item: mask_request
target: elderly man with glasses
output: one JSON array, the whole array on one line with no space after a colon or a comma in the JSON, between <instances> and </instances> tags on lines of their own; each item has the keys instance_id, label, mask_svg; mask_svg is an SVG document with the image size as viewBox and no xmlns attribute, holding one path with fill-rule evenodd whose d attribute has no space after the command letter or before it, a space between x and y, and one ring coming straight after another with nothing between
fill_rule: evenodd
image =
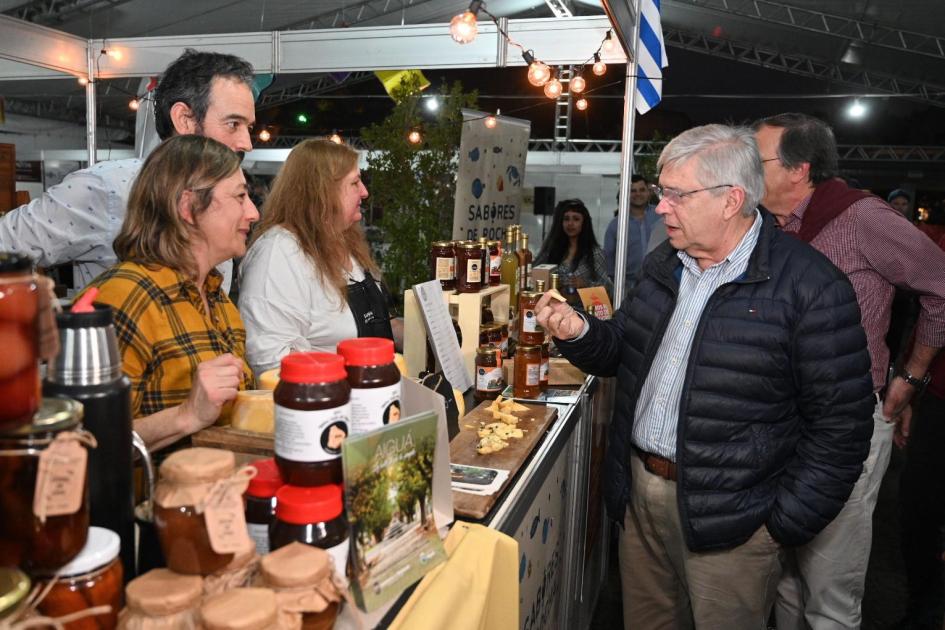
<instances>
[{"instance_id":1,"label":"elderly man with glasses","mask_svg":"<svg viewBox=\"0 0 945 630\"><path fill-rule=\"evenodd\" d=\"M710 125L685 131L666 146L659 160L658 212L665 220L669 239L646 258L638 289L609 322L581 315L546 294L537 306L539 322L552 332L563 354L587 373L618 377L618 386L604 474L608 514L623 525L619 548L626 628L764 628L774 600L783 548L808 542L841 510L859 474L869 447L872 409L868 351L853 288L843 274L811 247L779 231L771 215L756 208L764 192L762 164L751 129Z\"/></svg>"}]
</instances>

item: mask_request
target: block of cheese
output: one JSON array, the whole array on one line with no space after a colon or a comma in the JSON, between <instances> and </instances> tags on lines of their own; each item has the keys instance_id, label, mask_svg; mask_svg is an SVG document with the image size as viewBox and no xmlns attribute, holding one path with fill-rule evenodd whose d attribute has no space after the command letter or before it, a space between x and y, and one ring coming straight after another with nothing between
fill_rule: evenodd
<instances>
[{"instance_id":1,"label":"block of cheese","mask_svg":"<svg viewBox=\"0 0 945 630\"><path fill-rule=\"evenodd\" d=\"M275 368L264 372L258 378L259 389L273 391L279 382L279 368Z\"/></svg>"},{"instance_id":2,"label":"block of cheese","mask_svg":"<svg viewBox=\"0 0 945 630\"><path fill-rule=\"evenodd\" d=\"M248 390L238 392L231 414L231 428L248 431L272 434L274 430L274 411L273 392L268 390Z\"/></svg>"},{"instance_id":3,"label":"block of cheese","mask_svg":"<svg viewBox=\"0 0 945 630\"><path fill-rule=\"evenodd\" d=\"M402 354L398 353L395 353L394 358L394 362L400 371L402 376L408 376L406 362Z\"/></svg>"}]
</instances>

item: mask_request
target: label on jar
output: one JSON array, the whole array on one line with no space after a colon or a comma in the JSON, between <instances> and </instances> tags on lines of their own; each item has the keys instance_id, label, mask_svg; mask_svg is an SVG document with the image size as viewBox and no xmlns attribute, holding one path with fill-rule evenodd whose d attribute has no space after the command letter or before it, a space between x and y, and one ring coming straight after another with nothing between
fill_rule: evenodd
<instances>
[{"instance_id":1,"label":"label on jar","mask_svg":"<svg viewBox=\"0 0 945 630\"><path fill-rule=\"evenodd\" d=\"M531 309L523 309L522 331L526 333L539 333L543 332L543 329L538 322L535 312Z\"/></svg>"},{"instance_id":2,"label":"label on jar","mask_svg":"<svg viewBox=\"0 0 945 630\"><path fill-rule=\"evenodd\" d=\"M336 575L340 577L346 581L346 569L348 560L349 548L349 539L346 538L343 542L329 548L325 549L332 559Z\"/></svg>"},{"instance_id":3,"label":"label on jar","mask_svg":"<svg viewBox=\"0 0 945 630\"><path fill-rule=\"evenodd\" d=\"M540 375L541 367L540 363L528 363L526 366L526 377L525 381L527 386L536 386L540 385Z\"/></svg>"},{"instance_id":4,"label":"label on jar","mask_svg":"<svg viewBox=\"0 0 945 630\"><path fill-rule=\"evenodd\" d=\"M353 435L373 430L400 420L402 415L401 392L401 385L399 381L398 384L376 388L352 388L350 401L351 409L351 429Z\"/></svg>"},{"instance_id":5,"label":"label on jar","mask_svg":"<svg viewBox=\"0 0 945 630\"><path fill-rule=\"evenodd\" d=\"M39 455L38 468L34 493L33 509L34 515L44 522L47 517L76 514L82 505L84 494L88 454L86 448L75 439L71 439L61 434L45 449Z\"/></svg>"},{"instance_id":6,"label":"label on jar","mask_svg":"<svg viewBox=\"0 0 945 630\"><path fill-rule=\"evenodd\" d=\"M476 389L479 391L486 391L490 392L503 390L503 370L499 367L489 368L491 367L478 367L476 371Z\"/></svg>"},{"instance_id":7,"label":"label on jar","mask_svg":"<svg viewBox=\"0 0 945 630\"><path fill-rule=\"evenodd\" d=\"M242 495L227 479L216 482L208 493L204 510L204 518L211 547L216 554L230 554L244 551L251 544L247 532Z\"/></svg>"},{"instance_id":8,"label":"label on jar","mask_svg":"<svg viewBox=\"0 0 945 630\"><path fill-rule=\"evenodd\" d=\"M302 411L275 404L275 453L282 458L300 462L311 462L330 461L340 457L342 444L349 431L349 425L351 417L351 406L349 402L338 407L322 410L312 410Z\"/></svg>"},{"instance_id":9,"label":"label on jar","mask_svg":"<svg viewBox=\"0 0 945 630\"><path fill-rule=\"evenodd\" d=\"M469 284L481 283L482 279L481 272L481 259L471 259L467 260L467 267L466 282Z\"/></svg>"},{"instance_id":10,"label":"label on jar","mask_svg":"<svg viewBox=\"0 0 945 630\"><path fill-rule=\"evenodd\" d=\"M455 277L455 259L452 257L436 257L435 266L436 280L453 280Z\"/></svg>"},{"instance_id":11,"label":"label on jar","mask_svg":"<svg viewBox=\"0 0 945 630\"><path fill-rule=\"evenodd\" d=\"M269 529L267 524L247 523L248 532L255 545L258 554L265 555L270 552L269 535Z\"/></svg>"},{"instance_id":12,"label":"label on jar","mask_svg":"<svg viewBox=\"0 0 945 630\"><path fill-rule=\"evenodd\" d=\"M500 277L501 265L501 255L490 255L490 267L489 271L491 276L496 277Z\"/></svg>"},{"instance_id":13,"label":"label on jar","mask_svg":"<svg viewBox=\"0 0 945 630\"><path fill-rule=\"evenodd\" d=\"M550 360L543 360L540 367L540 379L542 382L546 382L549 380L550 364Z\"/></svg>"}]
</instances>

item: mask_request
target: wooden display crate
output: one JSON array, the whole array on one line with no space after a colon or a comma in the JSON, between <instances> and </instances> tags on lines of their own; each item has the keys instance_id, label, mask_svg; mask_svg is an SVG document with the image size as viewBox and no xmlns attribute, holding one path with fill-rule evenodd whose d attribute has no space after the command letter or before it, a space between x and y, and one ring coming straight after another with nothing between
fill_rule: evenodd
<instances>
[{"instance_id":1,"label":"wooden display crate","mask_svg":"<svg viewBox=\"0 0 945 630\"><path fill-rule=\"evenodd\" d=\"M458 322L463 338L461 352L469 375L474 378L475 356L478 345L482 303L489 300L496 322L507 323L509 308L509 285L501 285L489 287L477 293L458 293L451 291L443 291L444 302L448 305L451 316ZM414 378L425 368L427 333L420 307L411 288L404 293L404 355L409 375Z\"/></svg>"}]
</instances>

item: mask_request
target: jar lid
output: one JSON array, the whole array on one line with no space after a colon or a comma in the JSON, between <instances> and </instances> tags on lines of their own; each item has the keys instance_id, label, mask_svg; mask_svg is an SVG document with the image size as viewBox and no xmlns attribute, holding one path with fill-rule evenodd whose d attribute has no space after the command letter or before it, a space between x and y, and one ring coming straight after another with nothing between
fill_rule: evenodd
<instances>
[{"instance_id":1,"label":"jar lid","mask_svg":"<svg viewBox=\"0 0 945 630\"><path fill-rule=\"evenodd\" d=\"M347 365L356 366L372 366L393 363L394 359L394 344L392 340L386 338L372 337L363 337L344 340L337 345L337 351L339 355L343 356Z\"/></svg>"},{"instance_id":2,"label":"jar lid","mask_svg":"<svg viewBox=\"0 0 945 630\"><path fill-rule=\"evenodd\" d=\"M295 541L272 552L261 559L260 567L263 577L268 585L281 588L296 588L315 584L329 576L331 572L331 561L328 552L320 548Z\"/></svg>"},{"instance_id":3,"label":"jar lid","mask_svg":"<svg viewBox=\"0 0 945 630\"><path fill-rule=\"evenodd\" d=\"M494 356L498 349L494 346L477 346L477 354L485 356Z\"/></svg>"},{"instance_id":4,"label":"jar lid","mask_svg":"<svg viewBox=\"0 0 945 630\"><path fill-rule=\"evenodd\" d=\"M477 242L471 241L465 241L457 245L462 249L481 249L481 245Z\"/></svg>"},{"instance_id":5,"label":"jar lid","mask_svg":"<svg viewBox=\"0 0 945 630\"><path fill-rule=\"evenodd\" d=\"M56 571L63 577L69 577L83 575L105 566L117 558L120 552L120 537L114 532L105 528L92 526L89 530L85 546L73 560Z\"/></svg>"},{"instance_id":6,"label":"jar lid","mask_svg":"<svg viewBox=\"0 0 945 630\"><path fill-rule=\"evenodd\" d=\"M200 609L200 617L206 630L245 630L268 629L276 626L277 608L276 597L272 590L261 588L235 588L206 599Z\"/></svg>"},{"instance_id":7,"label":"jar lid","mask_svg":"<svg viewBox=\"0 0 945 630\"><path fill-rule=\"evenodd\" d=\"M203 578L195 575L181 575L164 568L151 570L128 583L125 590L125 594L128 606L151 616L165 616L175 614L197 606L202 596L203 586Z\"/></svg>"},{"instance_id":8,"label":"jar lid","mask_svg":"<svg viewBox=\"0 0 945 630\"><path fill-rule=\"evenodd\" d=\"M260 498L270 498L275 496L277 490L284 485L284 482L274 458L257 460L249 464L257 470L256 476L250 480L246 493L248 495Z\"/></svg>"},{"instance_id":9,"label":"jar lid","mask_svg":"<svg viewBox=\"0 0 945 630\"><path fill-rule=\"evenodd\" d=\"M333 484L323 486L313 487L305 487L285 485L276 492L276 518L287 523L301 525L331 521L341 515L343 510L343 503L341 486Z\"/></svg>"},{"instance_id":10,"label":"jar lid","mask_svg":"<svg viewBox=\"0 0 945 630\"><path fill-rule=\"evenodd\" d=\"M281 360L280 380L295 383L323 383L343 380L347 378L344 358L336 354L317 352L300 352L289 354Z\"/></svg>"},{"instance_id":11,"label":"jar lid","mask_svg":"<svg viewBox=\"0 0 945 630\"><path fill-rule=\"evenodd\" d=\"M535 298L539 298L544 294L536 291L523 291L519 293L520 298L525 298L530 299Z\"/></svg>"},{"instance_id":12,"label":"jar lid","mask_svg":"<svg viewBox=\"0 0 945 630\"><path fill-rule=\"evenodd\" d=\"M14 437L27 437L35 434L57 432L74 429L78 427L83 417L83 406L80 402L64 397L43 397L40 408L33 417L32 423L7 432L0 433L5 436Z\"/></svg>"},{"instance_id":13,"label":"jar lid","mask_svg":"<svg viewBox=\"0 0 945 630\"><path fill-rule=\"evenodd\" d=\"M178 450L168 456L160 466L160 477L168 482L193 484L211 482L231 475L236 468L235 457L232 452L219 449L200 447Z\"/></svg>"},{"instance_id":14,"label":"jar lid","mask_svg":"<svg viewBox=\"0 0 945 630\"><path fill-rule=\"evenodd\" d=\"M519 344L517 347L517 352L532 352L541 350L541 345L525 345Z\"/></svg>"},{"instance_id":15,"label":"jar lid","mask_svg":"<svg viewBox=\"0 0 945 630\"><path fill-rule=\"evenodd\" d=\"M497 247L501 245L501 242L498 240L490 240L486 243L491 247L495 246Z\"/></svg>"},{"instance_id":16,"label":"jar lid","mask_svg":"<svg viewBox=\"0 0 945 630\"><path fill-rule=\"evenodd\" d=\"M483 332L496 330L500 330L502 328L503 324L499 322L493 322L495 323L482 324L480 327L480 331Z\"/></svg>"},{"instance_id":17,"label":"jar lid","mask_svg":"<svg viewBox=\"0 0 945 630\"><path fill-rule=\"evenodd\" d=\"M25 272L30 272L33 268L33 260L29 257L25 255L17 253L0 252L0 273Z\"/></svg>"},{"instance_id":18,"label":"jar lid","mask_svg":"<svg viewBox=\"0 0 945 630\"><path fill-rule=\"evenodd\" d=\"M435 241L431 243L431 247L442 248L453 247L453 241Z\"/></svg>"},{"instance_id":19,"label":"jar lid","mask_svg":"<svg viewBox=\"0 0 945 630\"><path fill-rule=\"evenodd\" d=\"M0 567L0 620L9 614L16 610L30 592L31 584L29 577L24 573L18 569L13 567Z\"/></svg>"}]
</instances>

